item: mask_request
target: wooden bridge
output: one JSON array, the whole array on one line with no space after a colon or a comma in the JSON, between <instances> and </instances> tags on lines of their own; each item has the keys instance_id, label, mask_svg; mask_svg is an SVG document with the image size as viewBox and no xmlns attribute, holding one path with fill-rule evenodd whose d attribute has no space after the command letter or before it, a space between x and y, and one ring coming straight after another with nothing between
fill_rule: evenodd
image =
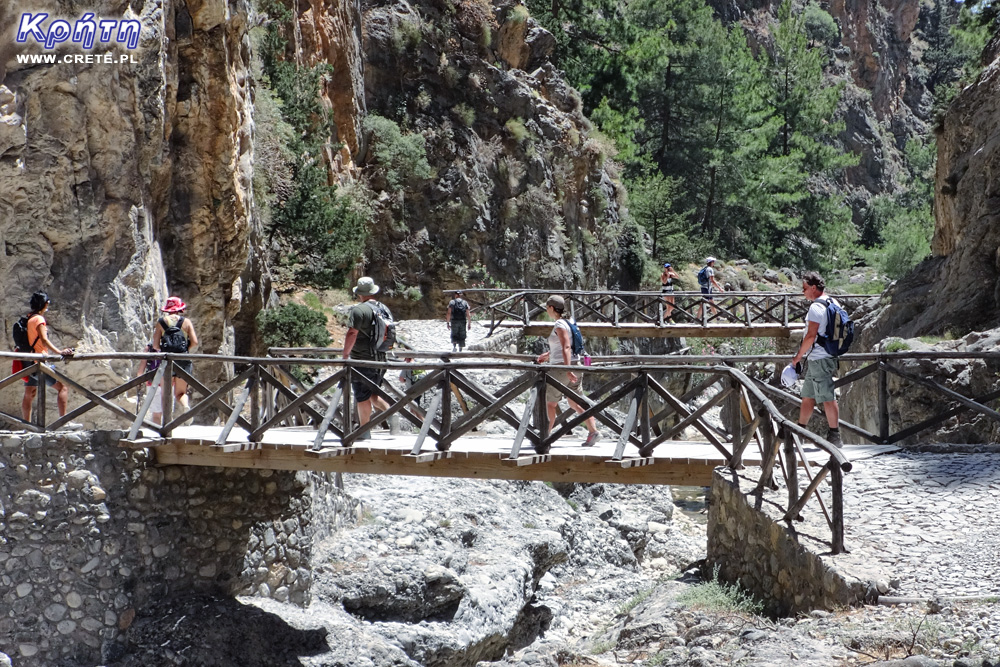
<instances>
[{"instance_id":1,"label":"wooden bridge","mask_svg":"<svg viewBox=\"0 0 1000 667\"><path fill-rule=\"evenodd\" d=\"M36 362L0 381L0 388L19 387L26 376L52 377L70 386L73 403L84 399L64 417L49 421L40 400L33 424L2 412L0 418L16 428L37 432L53 431L97 408L127 428L122 446L151 448L160 464L587 482L707 484L715 466L761 465L758 499L784 486L787 493L786 518L792 520L813 497L829 521L833 551L843 550L842 477L852 467L844 452L796 424L798 397L770 384L764 365L786 363L785 357L597 357L592 366L572 368L583 375L586 392L579 393L564 384L551 366L534 364L524 355L449 354L445 356L407 352L413 362L363 362L324 358L335 350L309 350L309 356L251 358L204 355L134 354L79 354L58 370ZM1000 353L923 353L901 352L843 356L844 373L836 385L875 381L873 410L879 414L877 433L843 420L842 429L872 443L887 446L967 411L1000 423L1000 414L985 404L1000 397L1000 390L968 397L898 366L896 360L942 358L975 359L992 374L1000 362ZM936 396L940 414L890 433L888 376ZM65 371L74 364L132 363L145 357L163 360L158 370L94 391ZM163 424L151 422L152 393L140 403L123 398L149 381L170 385L173 376L188 380L193 400L189 409L176 415L172 401L163 401ZM390 405L371 422L360 426L355 416L352 382L362 383ZM548 424L544 397L549 388L584 407L582 414L567 410ZM593 415L601 425L605 440L594 448L583 448L571 431ZM209 387L174 363L191 359L197 368L228 368L228 379ZM411 434L386 434L379 426L397 416L413 425ZM356 371L362 367L379 367L388 373L384 386L375 386ZM394 378L402 371L413 371L419 376L410 387L399 387ZM818 489L828 481L833 489L829 508ZM33 362L54 361L42 355L19 355ZM288 356L303 350L274 351ZM311 373L315 381L297 381Z\"/></svg>"},{"instance_id":2,"label":"wooden bridge","mask_svg":"<svg viewBox=\"0 0 1000 667\"><path fill-rule=\"evenodd\" d=\"M786 337L803 328L802 321L810 303L801 293L761 292L712 292L710 301L700 292L679 291L669 294L658 292L623 291L550 290L477 288L465 290L463 294L481 319L490 319L489 335L500 328L521 328L525 335L544 336L551 332L552 323L535 318L546 317L545 301L552 293L565 297L568 314L576 320L583 334L589 337ZM873 295L834 295L842 303L870 299Z\"/></svg>"}]
</instances>

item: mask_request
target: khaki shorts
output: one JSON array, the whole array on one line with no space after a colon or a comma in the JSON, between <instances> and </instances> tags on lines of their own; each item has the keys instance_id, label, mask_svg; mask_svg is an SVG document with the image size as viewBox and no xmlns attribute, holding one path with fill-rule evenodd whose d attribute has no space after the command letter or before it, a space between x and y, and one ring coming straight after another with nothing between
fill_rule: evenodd
<instances>
[{"instance_id":1,"label":"khaki shorts","mask_svg":"<svg viewBox=\"0 0 1000 667\"><path fill-rule=\"evenodd\" d=\"M836 400L833 377L838 370L839 362L835 357L815 360L809 360L801 392L802 398L811 398L820 404Z\"/></svg>"},{"instance_id":2,"label":"khaki shorts","mask_svg":"<svg viewBox=\"0 0 1000 667\"><path fill-rule=\"evenodd\" d=\"M582 373L575 373L576 381L570 383L568 375L570 371L551 371L550 376L554 379L569 387L578 393L582 392ZM552 403L556 403L565 396L560 390L551 385L546 385L546 401ZM579 365L574 362L574 366Z\"/></svg>"}]
</instances>

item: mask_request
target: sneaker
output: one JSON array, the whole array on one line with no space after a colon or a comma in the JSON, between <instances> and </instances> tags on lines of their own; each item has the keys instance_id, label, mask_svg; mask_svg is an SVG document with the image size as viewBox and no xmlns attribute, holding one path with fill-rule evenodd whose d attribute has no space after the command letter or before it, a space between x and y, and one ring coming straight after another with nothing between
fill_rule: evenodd
<instances>
[{"instance_id":1,"label":"sneaker","mask_svg":"<svg viewBox=\"0 0 1000 667\"><path fill-rule=\"evenodd\" d=\"M584 447L590 447L594 445L601 437L599 432L590 432L585 440L582 445Z\"/></svg>"},{"instance_id":2,"label":"sneaker","mask_svg":"<svg viewBox=\"0 0 1000 667\"><path fill-rule=\"evenodd\" d=\"M841 434L839 430L835 431L828 431L826 438L829 442L838 448L843 448L843 443Z\"/></svg>"}]
</instances>

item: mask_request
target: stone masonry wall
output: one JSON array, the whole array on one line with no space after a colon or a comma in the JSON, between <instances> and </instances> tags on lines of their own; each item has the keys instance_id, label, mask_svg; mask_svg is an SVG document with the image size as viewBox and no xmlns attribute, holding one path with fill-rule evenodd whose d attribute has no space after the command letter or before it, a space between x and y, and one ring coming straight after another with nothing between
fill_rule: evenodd
<instances>
[{"instance_id":1,"label":"stone masonry wall","mask_svg":"<svg viewBox=\"0 0 1000 667\"><path fill-rule=\"evenodd\" d=\"M120 431L51 434L0 433L0 649L18 665L40 667L78 662L97 665L145 606L158 598L182 592L211 590L228 594L253 594L304 605L309 596L313 497L324 515L346 515L358 509L322 476L291 472L153 465L150 450L129 450L119 447Z\"/></svg>"},{"instance_id":2,"label":"stone masonry wall","mask_svg":"<svg viewBox=\"0 0 1000 667\"><path fill-rule=\"evenodd\" d=\"M797 539L780 521L780 511L769 502L764 502L762 511L754 508L754 497L747 498L756 483L736 476L728 468L717 468L714 473L709 504L707 566L710 573L718 567L719 580L737 584L764 602L766 611L779 616L792 615L814 609L830 610L864 601L874 585L839 570L803 541Z\"/></svg>"}]
</instances>

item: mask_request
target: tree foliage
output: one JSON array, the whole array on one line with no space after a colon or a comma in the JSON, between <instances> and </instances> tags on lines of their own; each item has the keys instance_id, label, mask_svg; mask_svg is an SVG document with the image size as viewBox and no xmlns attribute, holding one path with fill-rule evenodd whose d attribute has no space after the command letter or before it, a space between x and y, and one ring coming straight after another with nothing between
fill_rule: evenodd
<instances>
[{"instance_id":1,"label":"tree foliage","mask_svg":"<svg viewBox=\"0 0 1000 667\"><path fill-rule=\"evenodd\" d=\"M275 308L262 310L257 317L258 328L263 341L267 347L294 347L311 346L324 347L329 345L331 339L327 330L327 316L302 304L288 303Z\"/></svg>"}]
</instances>

